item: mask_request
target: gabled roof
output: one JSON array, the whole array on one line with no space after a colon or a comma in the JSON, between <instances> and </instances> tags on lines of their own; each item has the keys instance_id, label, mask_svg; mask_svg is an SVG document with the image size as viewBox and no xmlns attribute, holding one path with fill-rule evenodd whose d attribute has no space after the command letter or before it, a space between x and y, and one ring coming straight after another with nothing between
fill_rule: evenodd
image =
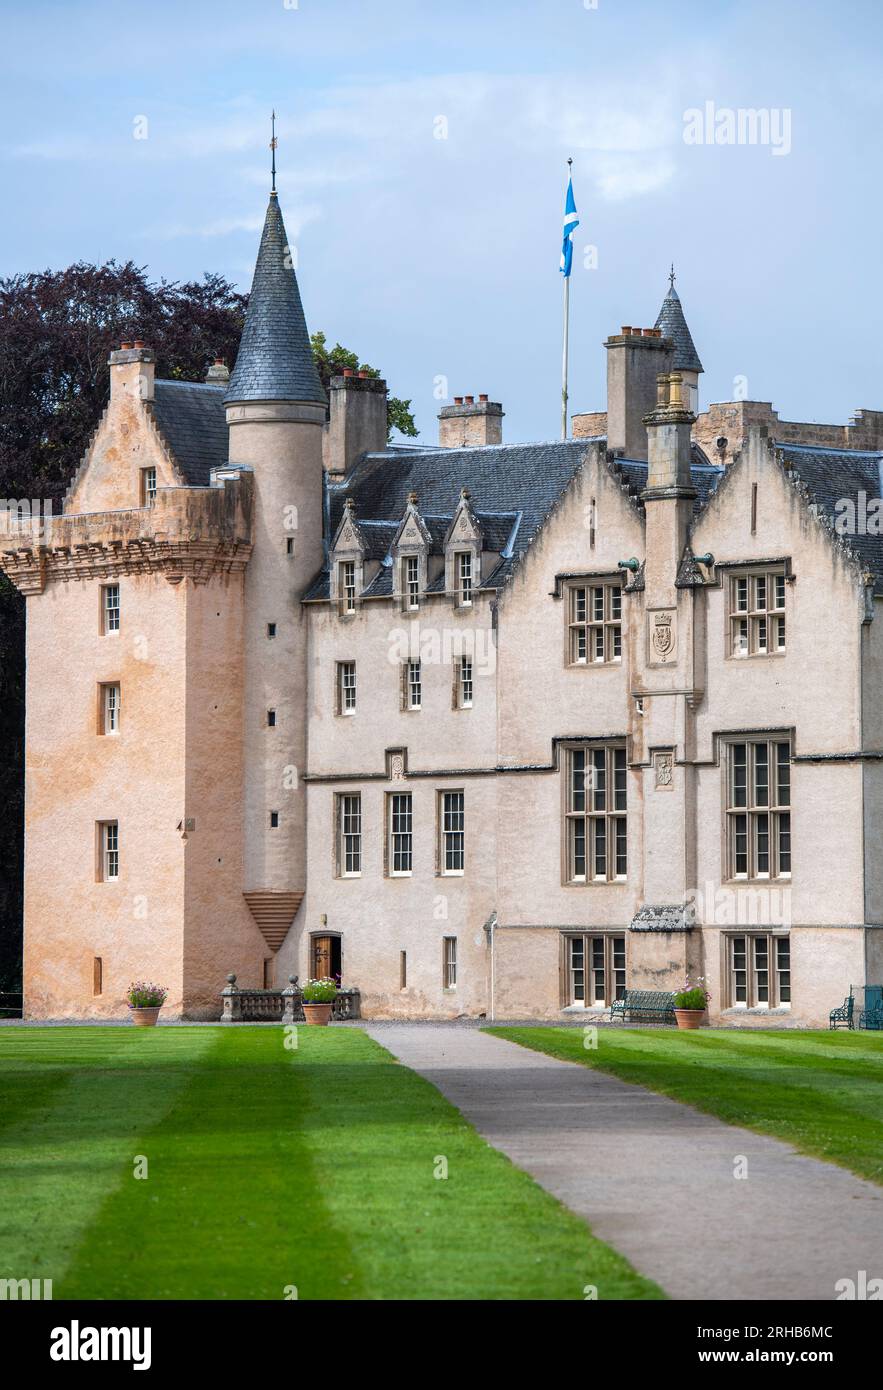
<instances>
[{"instance_id":1,"label":"gabled roof","mask_svg":"<svg viewBox=\"0 0 883 1390\"><path fill-rule=\"evenodd\" d=\"M225 416L223 387L211 386L189 382L157 379L155 383L155 397L152 409L155 422L189 486L209 486L211 468L224 466L228 461L229 439Z\"/></svg>"},{"instance_id":2,"label":"gabled roof","mask_svg":"<svg viewBox=\"0 0 883 1390\"><path fill-rule=\"evenodd\" d=\"M806 489L807 501L829 530L833 531L842 547L851 552L873 576L875 593L883 596L883 535L861 534L879 523L862 526L862 508L868 507L866 522L873 523L872 501L883 496L883 452L841 450L776 442L775 448L793 483ZM846 500L851 501L857 512L855 531L841 534L835 531L836 520L844 514L842 504Z\"/></svg>"},{"instance_id":3,"label":"gabled roof","mask_svg":"<svg viewBox=\"0 0 883 1390\"><path fill-rule=\"evenodd\" d=\"M326 399L313 356L290 248L275 190L271 195L258 254L245 322L235 365L226 394L227 402L244 402L268 400L325 403Z\"/></svg>"},{"instance_id":4,"label":"gabled roof","mask_svg":"<svg viewBox=\"0 0 883 1390\"><path fill-rule=\"evenodd\" d=\"M662 330L663 336L672 339L674 343L674 354L673 365L675 369L698 372L704 371L686 321L678 294L672 282L664 300L654 327Z\"/></svg>"}]
</instances>

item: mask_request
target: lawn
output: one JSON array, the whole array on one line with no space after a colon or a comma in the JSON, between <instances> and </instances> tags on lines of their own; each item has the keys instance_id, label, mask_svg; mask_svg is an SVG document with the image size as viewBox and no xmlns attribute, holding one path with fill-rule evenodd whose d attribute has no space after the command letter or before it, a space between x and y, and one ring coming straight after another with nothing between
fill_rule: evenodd
<instances>
[{"instance_id":1,"label":"lawn","mask_svg":"<svg viewBox=\"0 0 883 1390\"><path fill-rule=\"evenodd\" d=\"M863 1177L883 1184L883 1036L870 1033L699 1030L695 1032L604 1028L597 1030L597 1049L587 1049L582 1029L494 1027L491 1033L552 1056L596 1068L690 1104L724 1120L787 1141L805 1153L842 1165Z\"/></svg>"},{"instance_id":2,"label":"lawn","mask_svg":"<svg viewBox=\"0 0 883 1390\"><path fill-rule=\"evenodd\" d=\"M659 1290L589 1232L588 1227L490 1146L437 1091L358 1029L297 1029L297 1050L286 1049L282 1027L1 1028L0 1039L0 1276L52 1279L54 1298L284 1299L372 1299L583 1299L590 1284L602 1299L662 1298Z\"/></svg>"}]
</instances>

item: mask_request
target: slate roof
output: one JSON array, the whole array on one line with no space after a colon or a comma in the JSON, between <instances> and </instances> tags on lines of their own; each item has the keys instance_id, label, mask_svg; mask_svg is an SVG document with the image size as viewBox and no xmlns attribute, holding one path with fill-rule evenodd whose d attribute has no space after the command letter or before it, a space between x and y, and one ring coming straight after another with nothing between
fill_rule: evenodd
<instances>
[{"instance_id":1,"label":"slate roof","mask_svg":"<svg viewBox=\"0 0 883 1390\"><path fill-rule=\"evenodd\" d=\"M694 506L694 513L698 515L704 508L726 472L725 466L710 464L701 448L693 442L691 450L691 477L698 494ZM614 471L620 473L630 492L641 507L640 494L646 487L648 466L646 462L616 458L611 466Z\"/></svg>"},{"instance_id":2,"label":"slate roof","mask_svg":"<svg viewBox=\"0 0 883 1390\"><path fill-rule=\"evenodd\" d=\"M232 402L269 400L325 403L326 398L315 363L287 237L277 195L273 192L270 199L259 249L244 327L235 366L228 385L226 400Z\"/></svg>"},{"instance_id":3,"label":"slate roof","mask_svg":"<svg viewBox=\"0 0 883 1390\"><path fill-rule=\"evenodd\" d=\"M400 449L362 455L344 486L330 486L330 536L336 535L347 497L355 502L355 519L366 541L370 538L364 521L394 523L393 538L411 492L417 492L419 513L431 535L431 553L441 554L464 486L469 490L472 507L481 526L486 550L500 554L513 542L513 556L502 559L492 575L483 580L481 588L496 588L510 575L516 557L524 551L579 468L591 441L583 439L545 443L458 448ZM327 569L318 574L303 597L307 600L329 598L329 577ZM375 576L363 596L392 593L392 567ZM443 574L427 586L427 592L444 592Z\"/></svg>"},{"instance_id":4,"label":"slate roof","mask_svg":"<svg viewBox=\"0 0 883 1390\"><path fill-rule=\"evenodd\" d=\"M868 506L867 523L872 522L874 514L871 508L872 499L883 497L883 452L841 450L776 442L775 446L781 460L789 470L792 482L806 488L808 501L831 530L842 512L837 506L838 501L849 498L856 508L857 520L861 523L863 506ZM874 593L883 595L883 535L857 534L838 534L838 542L852 552L874 576ZM866 493L864 501L858 497L860 492Z\"/></svg>"},{"instance_id":5,"label":"slate roof","mask_svg":"<svg viewBox=\"0 0 883 1390\"><path fill-rule=\"evenodd\" d=\"M154 420L190 486L209 486L211 468L224 466L228 459L229 439L225 416L223 387L180 381L158 379L155 383Z\"/></svg>"},{"instance_id":6,"label":"slate roof","mask_svg":"<svg viewBox=\"0 0 883 1390\"><path fill-rule=\"evenodd\" d=\"M353 498L357 523L366 518L400 522L411 491L417 492L418 508L436 542L441 543L459 504L461 488L468 487L472 505L485 532L488 549L504 549L520 511L523 515L516 536L516 553L522 553L539 529L545 517L578 470L591 441L580 439L547 443L392 451L364 455L354 467L345 485L331 490L331 535L336 532L346 498Z\"/></svg>"},{"instance_id":7,"label":"slate roof","mask_svg":"<svg viewBox=\"0 0 883 1390\"><path fill-rule=\"evenodd\" d=\"M673 364L676 369L699 372L704 371L687 325L678 293L672 283L664 300L654 327L662 330L664 336L670 338L674 341L675 348Z\"/></svg>"}]
</instances>

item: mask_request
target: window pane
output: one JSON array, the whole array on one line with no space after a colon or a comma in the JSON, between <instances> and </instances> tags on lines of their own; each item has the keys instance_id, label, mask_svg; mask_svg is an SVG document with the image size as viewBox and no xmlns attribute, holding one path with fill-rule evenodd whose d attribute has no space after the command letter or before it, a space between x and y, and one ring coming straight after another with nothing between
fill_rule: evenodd
<instances>
[{"instance_id":1,"label":"window pane","mask_svg":"<svg viewBox=\"0 0 883 1390\"><path fill-rule=\"evenodd\" d=\"M624 816L615 819L616 843L616 877L625 877L627 873L627 825Z\"/></svg>"},{"instance_id":2,"label":"window pane","mask_svg":"<svg viewBox=\"0 0 883 1390\"><path fill-rule=\"evenodd\" d=\"M626 748L615 748L613 752L614 774L614 797L613 810L626 810L627 780L626 755Z\"/></svg>"},{"instance_id":3,"label":"window pane","mask_svg":"<svg viewBox=\"0 0 883 1390\"><path fill-rule=\"evenodd\" d=\"M586 828L585 821L581 818L573 818L569 821L571 838L571 877L575 879L584 879L586 875Z\"/></svg>"},{"instance_id":4,"label":"window pane","mask_svg":"<svg viewBox=\"0 0 883 1390\"><path fill-rule=\"evenodd\" d=\"M594 878L606 877L607 871L606 836L606 821L602 818L595 818L593 822L594 856Z\"/></svg>"},{"instance_id":5,"label":"window pane","mask_svg":"<svg viewBox=\"0 0 883 1390\"><path fill-rule=\"evenodd\" d=\"M747 1003L747 962L746 937L735 937L731 943L733 983L733 1003Z\"/></svg>"},{"instance_id":6,"label":"window pane","mask_svg":"<svg viewBox=\"0 0 883 1390\"><path fill-rule=\"evenodd\" d=\"M754 955L754 968L757 1003L769 1003L768 941L767 937L755 937L753 941Z\"/></svg>"},{"instance_id":7,"label":"window pane","mask_svg":"<svg viewBox=\"0 0 883 1390\"><path fill-rule=\"evenodd\" d=\"M586 755L584 750L573 750L571 754L571 785L570 810L580 812L585 810L585 771Z\"/></svg>"},{"instance_id":8,"label":"window pane","mask_svg":"<svg viewBox=\"0 0 883 1390\"><path fill-rule=\"evenodd\" d=\"M790 813L782 813L777 817L778 825L778 874L790 874L791 870L790 818Z\"/></svg>"},{"instance_id":9,"label":"window pane","mask_svg":"<svg viewBox=\"0 0 883 1390\"><path fill-rule=\"evenodd\" d=\"M604 943L604 937L592 937L591 941L592 963L593 1003L607 1003Z\"/></svg>"},{"instance_id":10,"label":"window pane","mask_svg":"<svg viewBox=\"0 0 883 1390\"><path fill-rule=\"evenodd\" d=\"M790 938L776 938L777 999L780 1004L789 1003L791 999L790 980Z\"/></svg>"},{"instance_id":11,"label":"window pane","mask_svg":"<svg viewBox=\"0 0 883 1390\"><path fill-rule=\"evenodd\" d=\"M584 942L582 938L571 938L568 944L570 960L569 964L570 974L570 1002L585 1002L584 947Z\"/></svg>"},{"instance_id":12,"label":"window pane","mask_svg":"<svg viewBox=\"0 0 883 1390\"><path fill-rule=\"evenodd\" d=\"M755 780L753 804L757 806L767 806L769 802L769 751L767 743L754 744L754 760Z\"/></svg>"},{"instance_id":13,"label":"window pane","mask_svg":"<svg viewBox=\"0 0 883 1390\"><path fill-rule=\"evenodd\" d=\"M786 742L776 744L777 770L777 805L782 806L790 806L790 744Z\"/></svg>"},{"instance_id":14,"label":"window pane","mask_svg":"<svg viewBox=\"0 0 883 1390\"><path fill-rule=\"evenodd\" d=\"M747 816L742 813L733 817L734 828L733 832L734 838L733 850L734 858L734 871L736 875L747 875L748 869L747 842Z\"/></svg>"},{"instance_id":15,"label":"window pane","mask_svg":"<svg viewBox=\"0 0 883 1390\"><path fill-rule=\"evenodd\" d=\"M626 987L626 950L625 937L614 937L612 943L614 998L619 999L623 997Z\"/></svg>"},{"instance_id":16,"label":"window pane","mask_svg":"<svg viewBox=\"0 0 883 1390\"><path fill-rule=\"evenodd\" d=\"M732 800L731 804L735 807L745 807L747 803L747 744L733 744L731 751L732 779Z\"/></svg>"},{"instance_id":17,"label":"window pane","mask_svg":"<svg viewBox=\"0 0 883 1390\"><path fill-rule=\"evenodd\" d=\"M592 808L596 811L604 811L606 807L606 754L604 749L593 749L592 754Z\"/></svg>"},{"instance_id":18,"label":"window pane","mask_svg":"<svg viewBox=\"0 0 883 1390\"><path fill-rule=\"evenodd\" d=\"M768 876L769 872L769 814L759 814L756 818L756 869L758 876Z\"/></svg>"}]
</instances>

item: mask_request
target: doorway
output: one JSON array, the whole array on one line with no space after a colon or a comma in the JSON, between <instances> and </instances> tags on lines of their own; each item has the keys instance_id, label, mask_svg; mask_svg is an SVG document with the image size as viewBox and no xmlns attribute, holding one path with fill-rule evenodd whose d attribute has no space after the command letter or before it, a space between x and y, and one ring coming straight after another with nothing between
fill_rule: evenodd
<instances>
[{"instance_id":1,"label":"doorway","mask_svg":"<svg viewBox=\"0 0 883 1390\"><path fill-rule=\"evenodd\" d=\"M332 978L340 979L342 973L341 966L342 962L341 939L339 935L324 934L311 936L311 947L310 970L312 979Z\"/></svg>"}]
</instances>

